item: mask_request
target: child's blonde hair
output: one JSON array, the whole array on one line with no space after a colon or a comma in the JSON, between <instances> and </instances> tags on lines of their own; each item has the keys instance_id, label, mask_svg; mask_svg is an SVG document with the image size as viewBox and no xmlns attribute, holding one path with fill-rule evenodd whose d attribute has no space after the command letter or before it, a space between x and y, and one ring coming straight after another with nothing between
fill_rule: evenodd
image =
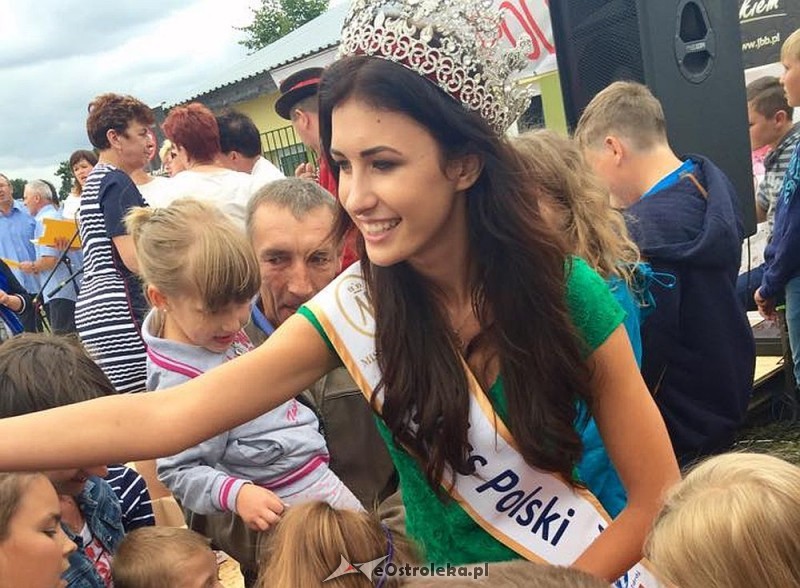
<instances>
[{"instance_id":1,"label":"child's blonde hair","mask_svg":"<svg viewBox=\"0 0 800 588\"><path fill-rule=\"evenodd\" d=\"M787 59L800 60L800 28L791 34L786 39L782 45L781 50L781 62Z\"/></svg>"},{"instance_id":2,"label":"child's blonde hair","mask_svg":"<svg viewBox=\"0 0 800 588\"><path fill-rule=\"evenodd\" d=\"M162 163L166 160L168 155L171 153L174 146L172 142L168 139L165 139L161 146L159 150L159 157Z\"/></svg>"},{"instance_id":3,"label":"child's blonde hair","mask_svg":"<svg viewBox=\"0 0 800 588\"><path fill-rule=\"evenodd\" d=\"M582 149L598 149L606 136L615 135L625 138L633 148L639 151L646 151L657 145L667 143L666 121L662 105L645 85L628 81L618 81L611 84L596 95L587 106L579 119L574 135Z\"/></svg>"},{"instance_id":4,"label":"child's blonde hair","mask_svg":"<svg viewBox=\"0 0 800 588\"><path fill-rule=\"evenodd\" d=\"M179 199L165 208L133 208L126 217L125 222L128 233L133 237L140 274L146 283L154 286L167 296L188 295L198 296L208 312L217 312L232 303L246 302L258 292L260 280L257 260L243 232L227 217L215 207L192 199Z\"/></svg>"},{"instance_id":5,"label":"child's blonde hair","mask_svg":"<svg viewBox=\"0 0 800 588\"><path fill-rule=\"evenodd\" d=\"M542 564L536 564L523 560L495 563L488 563L488 574L478 579L464 577L460 578L425 578L409 580L404 585L420 588L434 588L440 586L447 588L515 588L523 586L527 588L608 588L608 582L572 568ZM469 571L480 563L464 566Z\"/></svg>"},{"instance_id":6,"label":"child's blonde hair","mask_svg":"<svg viewBox=\"0 0 800 588\"><path fill-rule=\"evenodd\" d=\"M185 528L155 526L139 528L127 534L115 553L112 563L112 577L115 588L162 588L166 586L178 585L182 576L180 564L186 560L202 553L212 553L208 539L197 533Z\"/></svg>"},{"instance_id":7,"label":"child's blonde hair","mask_svg":"<svg viewBox=\"0 0 800 588\"><path fill-rule=\"evenodd\" d=\"M612 276L620 277L630 284L633 266L640 261L639 249L630 238L622 215L611 207L609 192L591 171L576 143L568 138L548 130L538 130L525 133L513 139L512 144L525 161L524 166L530 185L534 186L539 195L541 206L552 209L561 225L556 228L564 238L571 252L583 258L606 279Z\"/></svg>"},{"instance_id":8,"label":"child's blonde hair","mask_svg":"<svg viewBox=\"0 0 800 588\"><path fill-rule=\"evenodd\" d=\"M418 561L415 550L410 542L402 536L389 530L374 516L365 513L335 508L324 502L314 501L290 507L266 542L264 554L260 568L258 588L267 588L273 586L318 586L341 565L343 557L351 564L365 563L388 556L382 563L400 565ZM359 588L374 587L374 582L362 573L344 575L328 581L323 585L332 588ZM387 588L400 585L398 577L386 577L383 587Z\"/></svg>"},{"instance_id":9,"label":"child's blonde hair","mask_svg":"<svg viewBox=\"0 0 800 588\"><path fill-rule=\"evenodd\" d=\"M683 588L751 588L757 586L800 587L800 468L772 456L746 453L733 453L710 458L694 468L678 486L673 489L655 523L644 550L665 581Z\"/></svg>"}]
</instances>

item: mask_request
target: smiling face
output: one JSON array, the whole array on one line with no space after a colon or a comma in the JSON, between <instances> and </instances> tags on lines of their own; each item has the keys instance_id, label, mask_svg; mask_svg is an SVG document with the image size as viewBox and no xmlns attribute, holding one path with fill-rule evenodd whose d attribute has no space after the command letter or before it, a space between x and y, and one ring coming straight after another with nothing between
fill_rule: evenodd
<instances>
[{"instance_id":1,"label":"smiling face","mask_svg":"<svg viewBox=\"0 0 800 588\"><path fill-rule=\"evenodd\" d=\"M334 222L334 214L328 206L320 206L309 211L302 219L298 220L289 209L266 202L254 211L251 223L251 243L258 259L261 278L260 294L265 314L274 326L278 326L296 311L299 306L307 301L333 280L341 266L340 251L329 238Z\"/></svg>"},{"instance_id":2,"label":"smiling face","mask_svg":"<svg viewBox=\"0 0 800 588\"><path fill-rule=\"evenodd\" d=\"M60 506L55 490L47 478L38 475L25 484L22 497L9 523L8 535L0 543L0 577L4 586L24 586L32 588L55 588L67 585L60 577L68 567L67 557L77 546L65 536L60 524Z\"/></svg>"},{"instance_id":3,"label":"smiling face","mask_svg":"<svg viewBox=\"0 0 800 588\"><path fill-rule=\"evenodd\" d=\"M406 115L374 108L356 99L349 99L333 109L331 153L339 168L339 199L364 237L369 260L379 266L388 266L407 260L416 268L447 263L455 248L459 250L467 247L465 190L473 184L477 175L464 174L464 161L444 163L440 147L427 129Z\"/></svg>"}]
</instances>

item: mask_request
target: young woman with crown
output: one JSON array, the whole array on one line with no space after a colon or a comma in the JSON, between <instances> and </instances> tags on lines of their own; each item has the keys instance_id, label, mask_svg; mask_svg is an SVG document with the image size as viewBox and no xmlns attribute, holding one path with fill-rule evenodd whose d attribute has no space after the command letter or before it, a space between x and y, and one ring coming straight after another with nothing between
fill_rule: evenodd
<instances>
[{"instance_id":1,"label":"young woman with crown","mask_svg":"<svg viewBox=\"0 0 800 588\"><path fill-rule=\"evenodd\" d=\"M638 563L645 536L666 489L680 478L664 424L639 374L622 322L624 315L601 280L582 260L567 256L559 238L542 219L530 186L523 185L522 163L501 135L526 102L509 78L522 63L513 52L496 50L498 23L488 0L354 0L342 35L341 56L325 73L319 92L323 149L338 172L342 235L353 222L360 232L361 260L287 321L257 350L178 387L154 394L107 398L0 423L0 469L62 467L170 455L270 410L343 362L381 418L380 428L400 474L409 532L431 562L456 564L522 558L577 567L612 581L625 574L619 585L654 586L646 563ZM581 463L581 434L594 417L616 471L590 472Z\"/></svg>"}]
</instances>

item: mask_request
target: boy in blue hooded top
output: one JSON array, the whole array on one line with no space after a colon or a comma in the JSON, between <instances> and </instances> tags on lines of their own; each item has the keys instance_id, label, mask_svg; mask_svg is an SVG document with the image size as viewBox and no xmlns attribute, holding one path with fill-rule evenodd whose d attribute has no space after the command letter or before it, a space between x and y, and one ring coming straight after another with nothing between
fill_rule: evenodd
<instances>
[{"instance_id":1,"label":"boy in blue hooded top","mask_svg":"<svg viewBox=\"0 0 800 588\"><path fill-rule=\"evenodd\" d=\"M625 209L629 232L665 287L652 286L655 309L642 328L642 374L664 418L679 462L686 464L697 457L725 449L730 444L745 415L752 388L755 352L754 340L744 312L736 298L736 281L740 260L743 231L736 207L735 190L723 172L707 159L694 154L681 161L668 145L665 117L660 103L644 85L628 82L615 82L596 96L586 108L575 133L593 170L610 185L614 206Z\"/></svg>"},{"instance_id":2,"label":"boy in blue hooded top","mask_svg":"<svg viewBox=\"0 0 800 588\"><path fill-rule=\"evenodd\" d=\"M772 237L765 251L764 272L760 288L755 292L754 299L761 314L768 319L775 318L776 301L783 293L786 303L786 322L793 359L795 379L800 383L800 207L797 202L800 197L800 143L793 153L780 190L775 201L775 213ZM792 106L800 106L800 29L789 36L782 47L781 58L785 70L781 78L788 104Z\"/></svg>"}]
</instances>

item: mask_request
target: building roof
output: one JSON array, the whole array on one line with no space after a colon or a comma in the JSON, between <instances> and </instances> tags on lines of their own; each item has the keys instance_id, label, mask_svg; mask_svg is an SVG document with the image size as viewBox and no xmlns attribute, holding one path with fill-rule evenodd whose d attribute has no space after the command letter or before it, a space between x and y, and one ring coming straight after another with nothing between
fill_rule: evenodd
<instances>
[{"instance_id":1,"label":"building roof","mask_svg":"<svg viewBox=\"0 0 800 588\"><path fill-rule=\"evenodd\" d=\"M259 50L223 71L219 71L198 85L195 90L187 95L177 97L162 104L166 108L189 101L224 87L232 85L335 46L339 43L343 24L350 2L344 2L327 11L273 43Z\"/></svg>"}]
</instances>

